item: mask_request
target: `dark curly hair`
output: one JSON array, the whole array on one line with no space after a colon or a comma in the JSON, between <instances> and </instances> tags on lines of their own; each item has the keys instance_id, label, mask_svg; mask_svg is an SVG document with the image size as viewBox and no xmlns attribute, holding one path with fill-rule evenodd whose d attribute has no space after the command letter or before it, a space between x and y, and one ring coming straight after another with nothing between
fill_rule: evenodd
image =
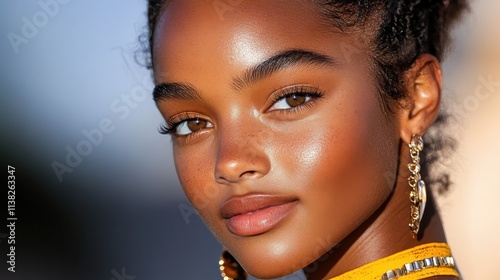
<instances>
[{"instance_id":1,"label":"dark curly hair","mask_svg":"<svg viewBox=\"0 0 500 280\"><path fill-rule=\"evenodd\" d=\"M453 25L468 8L468 0L309 0L316 5L324 16L323 20L332 27L343 32L358 28L372 30L374 35L369 39L369 48L374 53L370 54L373 60L374 78L386 109L391 112L390 100L397 104L406 97L403 75L412 65L420 54L430 53L442 62L450 37L450 30ZM426 157L421 161L425 171L432 164L442 157L443 152L454 148L456 142L451 138L443 135L440 128L446 120L446 114L440 114L434 125L434 129L426 135L428 145L426 149ZM160 13L168 0L148 0L148 33L143 36L141 40L146 47L146 67L152 68L152 41ZM431 182L436 185L439 192L447 190L450 184L449 174L442 174L435 178L431 178Z\"/></svg>"}]
</instances>

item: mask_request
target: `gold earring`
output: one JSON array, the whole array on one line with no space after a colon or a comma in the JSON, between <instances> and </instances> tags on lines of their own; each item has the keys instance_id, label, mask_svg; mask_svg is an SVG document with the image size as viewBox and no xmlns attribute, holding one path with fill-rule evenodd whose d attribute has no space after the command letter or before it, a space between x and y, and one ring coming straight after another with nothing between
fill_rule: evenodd
<instances>
[{"instance_id":1,"label":"gold earring","mask_svg":"<svg viewBox=\"0 0 500 280\"><path fill-rule=\"evenodd\" d=\"M223 280L246 280L247 278L247 274L244 270L240 265L236 259L232 256L230 252L224 249L221 255L221 257L219 261L219 269L220 269Z\"/></svg>"},{"instance_id":2,"label":"gold earring","mask_svg":"<svg viewBox=\"0 0 500 280\"><path fill-rule=\"evenodd\" d=\"M410 195L410 200L412 204L410 214L411 221L409 225L413 238L416 239L419 231L420 223L422 219L426 204L426 200L427 200L425 183L422 179L420 173L421 168L420 163L420 152L422 152L424 145L422 137L419 135L413 135L411 141L409 145L410 150L410 154L412 162L407 165L411 173L408 179L409 184L411 188Z\"/></svg>"}]
</instances>

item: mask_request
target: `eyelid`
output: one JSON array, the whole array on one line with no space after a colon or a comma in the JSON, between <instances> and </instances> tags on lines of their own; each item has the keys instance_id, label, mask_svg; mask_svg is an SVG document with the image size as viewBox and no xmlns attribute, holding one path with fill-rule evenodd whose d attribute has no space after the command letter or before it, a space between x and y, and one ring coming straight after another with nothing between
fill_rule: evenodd
<instances>
[{"instance_id":1,"label":"eyelid","mask_svg":"<svg viewBox=\"0 0 500 280\"><path fill-rule=\"evenodd\" d=\"M209 128L213 127L215 125L205 117L204 117L197 113L186 112L182 112L171 117L166 120L166 124L161 124L158 130L160 134L165 134L170 135L176 138L182 138L189 137L197 133L196 131L188 134L181 135L176 133L178 126L187 121L195 119L199 119L207 121L211 125Z\"/></svg>"},{"instance_id":2,"label":"eyelid","mask_svg":"<svg viewBox=\"0 0 500 280\"><path fill-rule=\"evenodd\" d=\"M292 85L281 88L273 91L268 99L268 104L265 111L269 111L273 106L276 102L285 97L289 96L293 94L300 94L308 96L314 99L318 99L324 95L324 91L322 91L319 87L308 84L295 84L297 85ZM283 111L287 109L277 109L271 111ZM301 106L295 107L290 109L293 109ZM304 104L312 101L310 100Z\"/></svg>"},{"instance_id":3,"label":"eyelid","mask_svg":"<svg viewBox=\"0 0 500 280\"><path fill-rule=\"evenodd\" d=\"M172 129L173 129L182 122L191 119L202 118L199 114L195 113L186 112L182 112L174 115L167 119L166 124Z\"/></svg>"}]
</instances>

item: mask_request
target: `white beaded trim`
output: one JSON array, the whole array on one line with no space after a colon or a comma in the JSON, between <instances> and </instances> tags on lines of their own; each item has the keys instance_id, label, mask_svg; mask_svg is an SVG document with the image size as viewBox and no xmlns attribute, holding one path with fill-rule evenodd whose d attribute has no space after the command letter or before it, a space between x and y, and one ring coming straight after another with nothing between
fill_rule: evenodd
<instances>
[{"instance_id":1,"label":"white beaded trim","mask_svg":"<svg viewBox=\"0 0 500 280\"><path fill-rule=\"evenodd\" d=\"M456 268L455 263L453 257L431 257L421 260L420 260L405 264L401 268L393 269L395 270L390 270L383 274L381 278L383 280L388 280L395 279L401 276L407 275L413 272L422 270L431 267L436 267L445 266L453 268Z\"/></svg>"}]
</instances>

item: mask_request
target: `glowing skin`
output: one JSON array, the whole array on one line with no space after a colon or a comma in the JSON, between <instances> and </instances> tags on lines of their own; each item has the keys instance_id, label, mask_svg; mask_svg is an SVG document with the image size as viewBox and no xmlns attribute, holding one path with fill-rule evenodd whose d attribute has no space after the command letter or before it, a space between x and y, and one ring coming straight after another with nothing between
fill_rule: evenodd
<instances>
[{"instance_id":1,"label":"glowing skin","mask_svg":"<svg viewBox=\"0 0 500 280\"><path fill-rule=\"evenodd\" d=\"M243 1L221 20L210 1L171 1L160 16L154 39L153 58L156 85L155 96L159 110L169 124L177 124L173 141L175 162L180 181L187 196L209 227L250 274L263 278L283 276L311 264L305 271L310 279L328 278L373 260L417 244L411 238L407 225L409 206L407 192L405 162L409 162L406 145L411 134L424 132L436 116L439 99L434 92L424 92L428 87L414 87L415 104L395 115L385 114L374 82L368 52L364 51L351 56L345 51L346 45L362 51L368 48L357 43L357 32L349 35L328 31L314 5L306 1L252 1ZM440 72L436 61L425 56L418 70L437 88L440 84ZM431 219L430 226L438 229L421 240L444 240L437 217ZM345 246L313 263L340 243ZM410 82L418 79L410 75ZM425 110L426 116L416 109Z\"/></svg>"}]
</instances>

